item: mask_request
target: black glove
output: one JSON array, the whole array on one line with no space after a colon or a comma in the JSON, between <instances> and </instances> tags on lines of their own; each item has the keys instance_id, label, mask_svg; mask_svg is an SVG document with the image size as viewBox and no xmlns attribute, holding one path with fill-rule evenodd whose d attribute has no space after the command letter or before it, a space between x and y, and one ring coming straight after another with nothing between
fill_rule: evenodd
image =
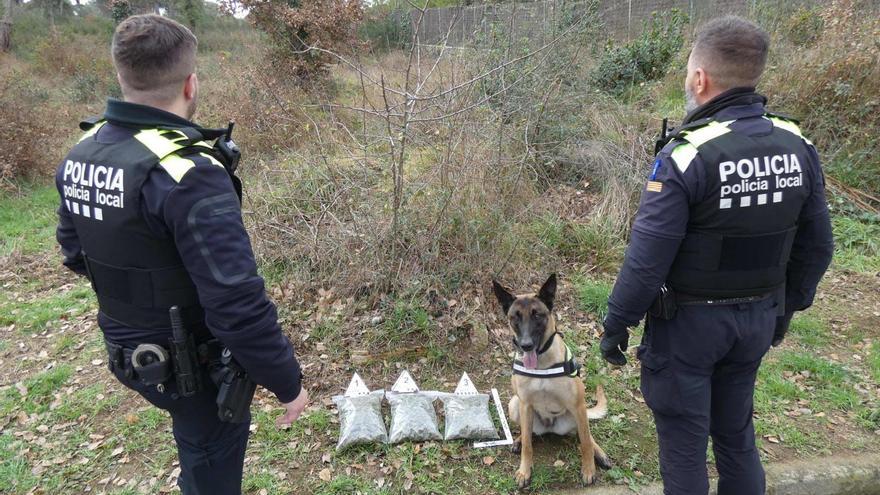
<instances>
[{"instance_id":1,"label":"black glove","mask_svg":"<svg viewBox=\"0 0 880 495\"><path fill-rule=\"evenodd\" d=\"M624 353L628 347L629 333L625 326L614 324L607 317L603 323L604 329L604 333L601 340L600 348L603 358L610 363L614 365L621 366L626 364L627 360Z\"/></svg>"},{"instance_id":2,"label":"black glove","mask_svg":"<svg viewBox=\"0 0 880 495\"><path fill-rule=\"evenodd\" d=\"M777 317L775 330L772 342L772 346L775 347L779 345L783 341L786 334L788 330L794 313L790 312L782 316Z\"/></svg>"}]
</instances>

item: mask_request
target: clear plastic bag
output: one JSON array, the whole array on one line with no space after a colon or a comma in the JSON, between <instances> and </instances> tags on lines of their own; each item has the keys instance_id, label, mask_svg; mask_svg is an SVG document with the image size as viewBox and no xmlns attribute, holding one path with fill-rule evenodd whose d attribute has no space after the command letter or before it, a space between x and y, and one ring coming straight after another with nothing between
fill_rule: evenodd
<instances>
[{"instance_id":1,"label":"clear plastic bag","mask_svg":"<svg viewBox=\"0 0 880 495\"><path fill-rule=\"evenodd\" d=\"M384 390L377 390L366 395L350 396L334 396L333 400L339 412L340 426L340 432L337 450L342 450L353 445L371 443L388 443L388 437L381 410L381 406L384 395Z\"/></svg>"},{"instance_id":2,"label":"clear plastic bag","mask_svg":"<svg viewBox=\"0 0 880 495\"><path fill-rule=\"evenodd\" d=\"M440 397L444 405L445 424L444 431L444 440L463 439L474 439L478 440L489 439L498 439L499 435L491 417L489 409L489 394L466 395L446 394Z\"/></svg>"},{"instance_id":3,"label":"clear plastic bag","mask_svg":"<svg viewBox=\"0 0 880 495\"><path fill-rule=\"evenodd\" d=\"M438 426L438 419L433 404L434 397L421 393L391 393L387 394L387 399L391 406L391 423L389 435L390 443L399 443L407 440L416 441L438 440L442 439Z\"/></svg>"}]
</instances>

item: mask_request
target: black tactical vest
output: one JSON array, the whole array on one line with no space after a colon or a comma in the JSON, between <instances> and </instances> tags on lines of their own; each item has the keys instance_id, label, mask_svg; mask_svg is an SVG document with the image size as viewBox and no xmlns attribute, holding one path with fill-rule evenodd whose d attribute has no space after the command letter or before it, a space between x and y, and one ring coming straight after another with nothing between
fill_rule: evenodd
<instances>
[{"instance_id":1,"label":"black tactical vest","mask_svg":"<svg viewBox=\"0 0 880 495\"><path fill-rule=\"evenodd\" d=\"M194 163L181 155L200 153L219 166L223 166L200 130L192 128L174 129L145 129L118 143L100 143L94 138L104 122L80 124L87 132L63 161L62 190L63 200L70 213L80 242L88 273L102 313L113 320L130 327L142 329L170 329L169 307L176 305L180 307L184 320L197 333L204 328L204 313L199 304L196 289L180 258L172 238L157 236L143 220L140 203L141 188L153 168L161 167L178 182Z\"/></svg>"},{"instance_id":2,"label":"black tactical vest","mask_svg":"<svg viewBox=\"0 0 880 495\"><path fill-rule=\"evenodd\" d=\"M765 117L774 124L772 131L763 135L748 135L730 130L730 122L709 121L702 125L683 130L675 139L670 157L683 172L699 153L701 165L707 167L707 199L690 207L688 230L666 282L679 293L716 298L731 298L766 294L783 286L786 280L786 268L797 227L798 216L810 190L808 169L816 170L808 149L809 144L793 121L767 113Z\"/></svg>"}]
</instances>

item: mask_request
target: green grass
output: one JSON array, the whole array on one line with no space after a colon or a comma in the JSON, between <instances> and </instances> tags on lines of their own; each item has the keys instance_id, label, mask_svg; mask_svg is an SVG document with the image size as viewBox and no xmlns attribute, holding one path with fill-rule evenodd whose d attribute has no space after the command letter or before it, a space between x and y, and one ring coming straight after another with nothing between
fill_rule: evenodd
<instances>
[{"instance_id":1,"label":"green grass","mask_svg":"<svg viewBox=\"0 0 880 495\"><path fill-rule=\"evenodd\" d=\"M367 336L371 344L376 344L383 341L389 345L398 344L408 338L417 337L426 344L430 341L434 328L434 324L426 309L420 305L416 298L403 298L397 300L386 314L386 318L381 325L371 329Z\"/></svg>"},{"instance_id":2,"label":"green grass","mask_svg":"<svg viewBox=\"0 0 880 495\"><path fill-rule=\"evenodd\" d=\"M0 396L0 417L10 413L16 409L22 410L30 414L46 412L53 398L53 394L63 386L73 373L71 365L62 364L50 370L39 373L24 380L23 385L27 389L24 397L16 387L8 389L2 398Z\"/></svg>"},{"instance_id":3,"label":"green grass","mask_svg":"<svg viewBox=\"0 0 880 495\"><path fill-rule=\"evenodd\" d=\"M837 215L832 218L833 229L835 241L834 263L839 267L863 273L875 273L880 272L880 219L874 217L854 218L850 216Z\"/></svg>"},{"instance_id":4,"label":"green grass","mask_svg":"<svg viewBox=\"0 0 880 495\"><path fill-rule=\"evenodd\" d=\"M61 423L72 421L83 416L90 418L96 418L102 413L112 410L121 403L123 396L118 393L107 393L106 388L103 384L90 384L66 397L62 403L51 413L54 421Z\"/></svg>"},{"instance_id":5,"label":"green grass","mask_svg":"<svg viewBox=\"0 0 880 495\"><path fill-rule=\"evenodd\" d=\"M595 315L598 319L602 320L607 314L607 303L611 293L612 287L611 283L607 281L583 278L579 278L574 279L574 284L577 291L578 302L582 309Z\"/></svg>"},{"instance_id":6,"label":"green grass","mask_svg":"<svg viewBox=\"0 0 880 495\"><path fill-rule=\"evenodd\" d=\"M824 322L817 316L811 313L797 313L793 319L790 326L789 333L794 339L808 347L817 347L825 345L829 342L828 330Z\"/></svg>"},{"instance_id":7,"label":"green grass","mask_svg":"<svg viewBox=\"0 0 880 495\"><path fill-rule=\"evenodd\" d=\"M27 447L13 438L10 433L4 433L0 435L0 493L24 493L36 486L39 480L31 473L31 467L20 451Z\"/></svg>"},{"instance_id":8,"label":"green grass","mask_svg":"<svg viewBox=\"0 0 880 495\"><path fill-rule=\"evenodd\" d=\"M52 186L25 184L22 187L22 194L7 195L5 192L0 198L0 257L6 256L14 252L18 252L22 254L30 254L48 249L55 245L54 232L57 221L56 209L59 203L58 191Z\"/></svg>"},{"instance_id":9,"label":"green grass","mask_svg":"<svg viewBox=\"0 0 880 495\"><path fill-rule=\"evenodd\" d=\"M867 359L869 370L875 382L880 382L880 342L875 341L871 346L870 350L870 354Z\"/></svg>"},{"instance_id":10,"label":"green grass","mask_svg":"<svg viewBox=\"0 0 880 495\"><path fill-rule=\"evenodd\" d=\"M760 369L755 393L756 431L759 438L765 435L778 436L782 443L805 453L814 452L816 448L828 446L823 438L824 429L815 427L816 423L825 420L808 416L794 419L785 414L805 407L816 413L845 413L854 412L858 418L869 415L853 383L859 379L841 365L826 359L812 352L783 350L771 352ZM807 371L809 376L794 377Z\"/></svg>"},{"instance_id":11,"label":"green grass","mask_svg":"<svg viewBox=\"0 0 880 495\"><path fill-rule=\"evenodd\" d=\"M531 234L537 237L546 246L570 262L583 263L588 263L603 271L616 268L622 260L625 246L619 236L612 231L610 225L598 220L593 220L588 223L573 222L551 215L546 215L530 225Z\"/></svg>"},{"instance_id":12,"label":"green grass","mask_svg":"<svg viewBox=\"0 0 880 495\"><path fill-rule=\"evenodd\" d=\"M52 324L68 318L78 316L94 308L96 304L94 294L90 287L84 283L80 284L68 290L47 294L32 300L20 301L13 300L6 294L0 294L0 326L15 324L18 332L29 333L36 333L44 330Z\"/></svg>"}]
</instances>

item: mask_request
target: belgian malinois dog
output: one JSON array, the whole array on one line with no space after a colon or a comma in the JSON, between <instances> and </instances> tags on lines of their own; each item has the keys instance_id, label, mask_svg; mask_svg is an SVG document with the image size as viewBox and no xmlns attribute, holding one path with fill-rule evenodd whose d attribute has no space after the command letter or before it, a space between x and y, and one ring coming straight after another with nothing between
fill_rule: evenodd
<instances>
[{"instance_id":1,"label":"belgian malinois dog","mask_svg":"<svg viewBox=\"0 0 880 495\"><path fill-rule=\"evenodd\" d=\"M493 289L511 329L514 343L521 355L515 366L515 373L512 378L512 396L508 408L511 421L520 426L520 436L514 443L513 452L521 454L520 467L515 476L518 486L523 489L530 484L533 464L532 436L547 433L567 435L577 431L580 443L581 469L581 482L585 485L593 484L596 474L596 464L606 469L611 466L610 460L590 434L589 419L601 419L607 412L607 401L601 384L596 389L597 406L587 409L585 386L576 372L569 373L574 362L570 351L557 331L552 310L557 288L556 274L552 274L536 294L514 295L493 279ZM564 376L558 376L551 368L565 362L571 363Z\"/></svg>"}]
</instances>

